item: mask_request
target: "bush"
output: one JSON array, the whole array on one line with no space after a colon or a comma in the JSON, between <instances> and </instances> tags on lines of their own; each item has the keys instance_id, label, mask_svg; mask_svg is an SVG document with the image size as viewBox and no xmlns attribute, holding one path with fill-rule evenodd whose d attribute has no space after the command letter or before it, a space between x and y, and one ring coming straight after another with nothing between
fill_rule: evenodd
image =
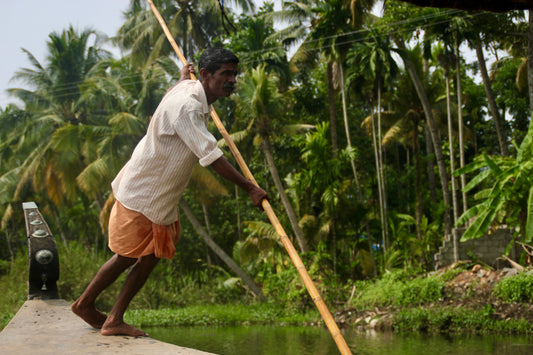
<instances>
[{"instance_id":1,"label":"bush","mask_svg":"<svg viewBox=\"0 0 533 355\"><path fill-rule=\"evenodd\" d=\"M533 272L523 272L516 275L505 278L494 286L493 294L497 297L507 302L533 302Z\"/></svg>"},{"instance_id":2,"label":"bush","mask_svg":"<svg viewBox=\"0 0 533 355\"><path fill-rule=\"evenodd\" d=\"M394 318L394 330L400 332L411 332L416 333L420 332L432 334L441 333L482 334L527 334L533 332L533 327L526 319L514 320L495 320L486 309L481 311L476 311L465 309L444 308L440 309L427 309L413 308L400 311Z\"/></svg>"},{"instance_id":3,"label":"bush","mask_svg":"<svg viewBox=\"0 0 533 355\"><path fill-rule=\"evenodd\" d=\"M9 322L26 300L28 295L28 260L25 253L19 252L12 261L0 261L0 285L0 330L4 328Z\"/></svg>"},{"instance_id":4,"label":"bush","mask_svg":"<svg viewBox=\"0 0 533 355\"><path fill-rule=\"evenodd\" d=\"M378 306L404 306L421 304L434 302L441 298L443 293L444 281L440 276L424 277L424 276L411 279L410 274L403 271L396 271L384 275L381 279L374 281L362 281L355 283L356 290L361 296L353 298L352 305L359 309L366 309Z\"/></svg>"},{"instance_id":5,"label":"bush","mask_svg":"<svg viewBox=\"0 0 533 355\"><path fill-rule=\"evenodd\" d=\"M287 258L285 262L277 267L273 272L266 274L263 280L263 291L266 296L273 299L289 309L296 311L303 311L315 309L315 305L298 271L292 262ZM322 252L315 253L311 252L302 255L303 263L307 270L315 286L326 304L331 304L337 301L345 302L347 297L347 292L343 292L343 287L338 278L333 274L332 269L328 266L331 262L329 254Z\"/></svg>"}]
</instances>

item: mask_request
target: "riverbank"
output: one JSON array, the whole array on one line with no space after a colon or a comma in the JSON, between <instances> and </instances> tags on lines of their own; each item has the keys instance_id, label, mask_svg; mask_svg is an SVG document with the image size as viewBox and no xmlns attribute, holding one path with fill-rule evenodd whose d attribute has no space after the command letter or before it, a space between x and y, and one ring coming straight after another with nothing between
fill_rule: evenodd
<instances>
[{"instance_id":1,"label":"riverbank","mask_svg":"<svg viewBox=\"0 0 533 355\"><path fill-rule=\"evenodd\" d=\"M478 264L469 269L463 270L464 265L458 264L410 281L403 281L407 290L411 287L413 299L419 298L420 302L402 305L397 303L382 305L378 299L372 307L347 307L336 312L336 320L341 326L384 331L407 332L473 334L533 334L533 292L530 286L533 281L532 271L521 271L511 268L499 270L487 269ZM439 280L443 282L438 298L428 296L428 292L419 287L421 280ZM455 266L462 269L453 271ZM364 291L360 291L359 296L362 297Z\"/></svg>"},{"instance_id":2,"label":"riverbank","mask_svg":"<svg viewBox=\"0 0 533 355\"><path fill-rule=\"evenodd\" d=\"M531 269L520 272L515 269L494 270L470 263L459 263L429 274L407 268L382 273L379 279L338 283L333 278L317 283L330 310L341 328L391 330L396 332L437 333L478 333L533 334L533 273ZM171 263L161 263L134 301L126 317L127 321L140 327L167 326L251 325L255 324L282 325L324 326L319 313L310 300L305 288L297 283L297 276L280 279L277 289L266 289L269 302L261 303L250 295L238 282L228 283L226 274L219 275L207 269L193 277L176 273ZM22 254L4 265L0 279L0 330L7 324L27 298L27 256ZM72 247L62 253L68 255L64 259L62 277L58 285L61 297L70 302L81 293L100 265L105 261L105 257L87 253L79 248ZM120 279L100 297L98 308L109 310L124 280ZM290 292L294 295L298 289L297 297L279 297Z\"/></svg>"},{"instance_id":3,"label":"riverbank","mask_svg":"<svg viewBox=\"0 0 533 355\"><path fill-rule=\"evenodd\" d=\"M421 276L407 277L403 273L390 274L379 280L356 283L349 303L353 306L346 306L331 310L340 328L353 329L434 334L438 333L459 334L533 334L533 302L509 302L513 297L524 298L533 297L528 282L533 280L533 275L526 271L519 274L515 269L492 270L476 265L465 270L466 265L456 265L457 269L451 268ZM126 314L127 321L142 327L161 326L165 327L186 326L293 325L306 326L324 326L319 314L314 308L306 312L296 311L283 307L276 303L254 303L252 304L201 305L176 308L149 310L132 310ZM519 275L526 275L517 282L506 282L518 279ZM503 281L507 283L504 288L496 286Z\"/></svg>"}]
</instances>

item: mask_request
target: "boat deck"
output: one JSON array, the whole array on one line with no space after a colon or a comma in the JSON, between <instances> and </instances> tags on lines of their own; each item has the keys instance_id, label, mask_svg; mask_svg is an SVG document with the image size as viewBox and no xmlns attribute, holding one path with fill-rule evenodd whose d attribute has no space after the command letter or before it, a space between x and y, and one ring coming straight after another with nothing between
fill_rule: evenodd
<instances>
[{"instance_id":1,"label":"boat deck","mask_svg":"<svg viewBox=\"0 0 533 355\"><path fill-rule=\"evenodd\" d=\"M59 299L51 300L27 300L18 312L0 334L0 354L11 354L15 355L24 354L127 354L135 355L158 354L183 354L198 355L210 353L166 343L147 337L113 336L102 336L98 330L91 327L71 312L70 306L65 300Z\"/></svg>"}]
</instances>

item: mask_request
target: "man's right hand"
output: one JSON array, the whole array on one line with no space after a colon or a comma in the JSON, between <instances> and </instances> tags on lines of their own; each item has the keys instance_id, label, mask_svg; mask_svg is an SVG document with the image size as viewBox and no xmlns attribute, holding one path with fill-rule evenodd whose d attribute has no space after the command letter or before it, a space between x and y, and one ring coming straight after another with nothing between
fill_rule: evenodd
<instances>
[{"instance_id":1,"label":"man's right hand","mask_svg":"<svg viewBox=\"0 0 533 355\"><path fill-rule=\"evenodd\" d=\"M252 187L247 191L251 199L254 206L258 207L262 209L262 201L265 199L269 200L268 194L261 188L256 186L257 185L252 184Z\"/></svg>"},{"instance_id":2,"label":"man's right hand","mask_svg":"<svg viewBox=\"0 0 533 355\"><path fill-rule=\"evenodd\" d=\"M180 77L179 81L186 80L190 80L191 78L191 74L193 74L194 76L195 72L194 66L192 63L188 63L184 65L181 71Z\"/></svg>"}]
</instances>

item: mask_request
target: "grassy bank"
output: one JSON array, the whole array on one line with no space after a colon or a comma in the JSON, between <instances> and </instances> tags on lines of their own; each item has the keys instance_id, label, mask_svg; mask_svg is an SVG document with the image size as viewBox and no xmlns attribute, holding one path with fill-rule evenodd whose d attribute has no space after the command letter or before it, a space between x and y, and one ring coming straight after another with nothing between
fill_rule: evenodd
<instances>
[{"instance_id":1,"label":"grassy bank","mask_svg":"<svg viewBox=\"0 0 533 355\"><path fill-rule=\"evenodd\" d=\"M533 334L533 324L528 320L524 318L516 319L498 319L494 317L493 309L488 305L484 310L477 311L469 309L449 307L441 308L412 308L399 311L394 317L394 321L393 326L395 331L403 333L422 333L435 334L439 333L456 334L474 334L478 335L497 334L513 335L524 334Z\"/></svg>"},{"instance_id":2,"label":"grassy bank","mask_svg":"<svg viewBox=\"0 0 533 355\"><path fill-rule=\"evenodd\" d=\"M412 274L405 270L388 273L378 280L372 281L356 282L354 288L359 293L341 313L341 323L359 327L370 327L378 329L390 329L397 332L465 334L533 334L533 294L532 290L533 280L533 270L518 272L514 270L494 270L476 265L460 264L455 268L429 274Z\"/></svg>"},{"instance_id":3,"label":"grassy bank","mask_svg":"<svg viewBox=\"0 0 533 355\"><path fill-rule=\"evenodd\" d=\"M261 303L245 305L241 304L212 305L198 305L181 308L168 308L153 310L136 310L128 311L125 316L126 321L142 327L151 326L162 326L166 327L177 326L205 326L242 325L271 324L294 325L315 325L321 320L318 311L310 310L309 312L299 313L290 312L276 304Z\"/></svg>"},{"instance_id":4,"label":"grassy bank","mask_svg":"<svg viewBox=\"0 0 533 355\"><path fill-rule=\"evenodd\" d=\"M342 286L332 278L320 284L324 299L340 325L346 327L371 327L377 329L391 329L398 332L501 334L533 334L533 272L527 271L513 275L472 265L464 264L455 268L429 274L406 269L387 272L377 280L355 281ZM323 325L320 316L292 268L285 273L274 274L277 283L264 284L262 288L270 301L262 304L254 298L243 284L222 269L208 265L196 274L181 274L172 262L164 261L157 266L146 285L134 299L126 316L127 321L138 326L250 325L255 324ZM99 267L110 256L88 253L84 247L73 244L66 248L61 247L61 276L58 284L60 296L70 302L80 295ZM20 254L14 260L0 264L0 329L4 328L27 298L27 255ZM109 310L123 282L124 275L113 286L102 294L97 305L102 310Z\"/></svg>"}]
</instances>

